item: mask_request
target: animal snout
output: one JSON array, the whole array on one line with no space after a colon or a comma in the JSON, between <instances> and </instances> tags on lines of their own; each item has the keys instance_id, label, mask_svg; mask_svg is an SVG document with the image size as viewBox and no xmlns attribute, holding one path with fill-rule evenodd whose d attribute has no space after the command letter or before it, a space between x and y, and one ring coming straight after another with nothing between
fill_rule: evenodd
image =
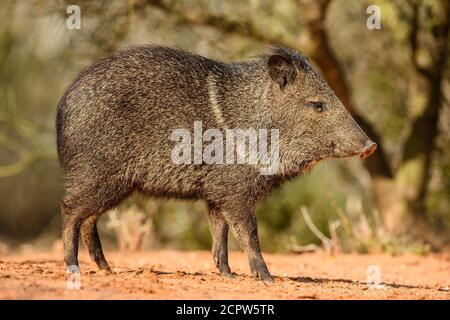
<instances>
[{"instance_id":1,"label":"animal snout","mask_svg":"<svg viewBox=\"0 0 450 320\"><path fill-rule=\"evenodd\" d=\"M364 158L363 159L368 157L376 150L377 146L377 144L369 139L364 143L364 146L359 154L360 158Z\"/></svg>"}]
</instances>

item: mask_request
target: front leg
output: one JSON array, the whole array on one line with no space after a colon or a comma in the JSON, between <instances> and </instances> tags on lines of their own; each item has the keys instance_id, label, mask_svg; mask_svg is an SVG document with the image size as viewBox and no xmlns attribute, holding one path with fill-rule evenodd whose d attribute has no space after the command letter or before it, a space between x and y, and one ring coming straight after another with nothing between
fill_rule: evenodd
<instances>
[{"instance_id":1,"label":"front leg","mask_svg":"<svg viewBox=\"0 0 450 320\"><path fill-rule=\"evenodd\" d=\"M231 272L228 262L228 251L227 247L228 235L228 225L225 220L220 210L210 207L209 210L209 219L213 243L212 247L212 251L213 257L215 264L219 269L220 274L227 277L232 277L233 275Z\"/></svg>"},{"instance_id":2,"label":"front leg","mask_svg":"<svg viewBox=\"0 0 450 320\"><path fill-rule=\"evenodd\" d=\"M234 235L247 255L249 262L250 268L254 278L266 281L273 281L273 278L270 274L261 253L259 243L257 231L257 227L255 207L251 205L249 206L242 205L242 202L239 203L239 208L235 207L233 209L224 211L222 213L229 226L230 226Z\"/></svg>"}]
</instances>

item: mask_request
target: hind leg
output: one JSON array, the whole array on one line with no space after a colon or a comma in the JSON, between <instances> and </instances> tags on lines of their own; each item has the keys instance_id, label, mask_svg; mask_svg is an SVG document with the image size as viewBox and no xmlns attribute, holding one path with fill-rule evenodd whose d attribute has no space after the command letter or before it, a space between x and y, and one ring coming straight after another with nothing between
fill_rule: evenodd
<instances>
[{"instance_id":1,"label":"hind leg","mask_svg":"<svg viewBox=\"0 0 450 320\"><path fill-rule=\"evenodd\" d=\"M78 255L78 244L81 224L83 219L83 215L79 214L68 213L67 210L62 209L62 235L64 247L64 258L67 268L69 272L79 272Z\"/></svg>"},{"instance_id":2,"label":"hind leg","mask_svg":"<svg viewBox=\"0 0 450 320\"><path fill-rule=\"evenodd\" d=\"M81 228L81 233L83 241L85 245L88 249L91 259L96 263L100 270L105 270L111 273L111 269L109 265L104 256L100 239L98 234L97 227L97 221L100 215L91 215L85 219L82 223Z\"/></svg>"},{"instance_id":3,"label":"hind leg","mask_svg":"<svg viewBox=\"0 0 450 320\"><path fill-rule=\"evenodd\" d=\"M231 272L228 262L228 243L227 245L228 237L228 225L224 219L220 210L209 207L209 219L212 237L213 243L212 249L213 259L216 265L219 269L220 274L227 277L232 277L233 275Z\"/></svg>"},{"instance_id":4,"label":"hind leg","mask_svg":"<svg viewBox=\"0 0 450 320\"><path fill-rule=\"evenodd\" d=\"M78 242L81 228L83 238L86 245L93 260L96 262L100 269L108 269L108 265L104 257L97 231L96 222L100 215L118 204L129 195L132 189L125 181L112 179L112 175L105 178L102 176L92 174L90 179L78 179L66 185L66 195L63 200L62 208L63 214L63 237L65 256L65 260L67 267L74 266L78 267ZM93 175L96 179L92 179Z\"/></svg>"}]
</instances>

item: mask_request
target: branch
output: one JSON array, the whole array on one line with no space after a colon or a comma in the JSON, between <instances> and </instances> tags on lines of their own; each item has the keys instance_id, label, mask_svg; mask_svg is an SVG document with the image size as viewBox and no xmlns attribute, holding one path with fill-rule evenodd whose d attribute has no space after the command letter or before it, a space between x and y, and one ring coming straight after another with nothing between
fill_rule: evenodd
<instances>
[{"instance_id":1,"label":"branch","mask_svg":"<svg viewBox=\"0 0 450 320\"><path fill-rule=\"evenodd\" d=\"M414 66L417 72L423 76L428 79L432 79L432 74L429 70L422 66L420 64L418 60L418 48L419 44L418 37L420 29L419 22L419 8L420 6L418 1L413 0L409 0L408 2L411 8L412 12L411 27L409 35L409 42L411 49L411 59Z\"/></svg>"},{"instance_id":2,"label":"branch","mask_svg":"<svg viewBox=\"0 0 450 320\"><path fill-rule=\"evenodd\" d=\"M238 21L229 19L225 16L213 14L202 10L194 11L190 8L190 12L176 7L174 4L169 4L165 1L161 0L145 0L135 5L134 9L137 10L148 5L155 7L172 16L176 19L178 23L183 24L214 27L224 33L229 34L236 34L254 39L261 42L272 44L282 44L286 46L295 47L295 41L279 36L271 35L266 31L255 28L253 24L248 21Z\"/></svg>"},{"instance_id":3,"label":"branch","mask_svg":"<svg viewBox=\"0 0 450 320\"><path fill-rule=\"evenodd\" d=\"M0 178L3 178L16 175L20 173L30 166L30 164L36 160L37 160L37 156L33 154L26 154L28 155L21 156L19 160L11 164L5 165L1 165L0 168Z\"/></svg>"},{"instance_id":4,"label":"branch","mask_svg":"<svg viewBox=\"0 0 450 320\"><path fill-rule=\"evenodd\" d=\"M430 68L430 76L427 77L428 83L427 102L424 113L414 121L411 133L406 142L403 155L403 162L413 159L423 154L425 162L417 199L418 202L422 202L426 195L430 174L431 159L434 148L434 143L439 132L438 128L439 114L445 100L445 95L443 91L444 72L447 63L450 37L450 6L446 0L440 2L446 13L443 20L437 24L432 33L436 46L437 50L433 64Z\"/></svg>"},{"instance_id":5,"label":"branch","mask_svg":"<svg viewBox=\"0 0 450 320\"><path fill-rule=\"evenodd\" d=\"M0 178L2 178L16 175L27 169L35 161L46 159L55 159L56 155L53 148L46 148L38 138L38 131L33 124L23 119L18 118L13 120L10 125L15 132L23 138L23 139L13 138L2 132L0 132L0 148L9 150L15 155L17 160L9 164L0 164ZM28 142L27 144L21 143L24 139L30 143L35 147L30 149Z\"/></svg>"},{"instance_id":6,"label":"branch","mask_svg":"<svg viewBox=\"0 0 450 320\"><path fill-rule=\"evenodd\" d=\"M302 215L305 221L305 222L314 235L321 240L322 244L322 246L326 249L331 250L333 244L331 240L327 237L316 227L311 218L306 207L302 206L301 209Z\"/></svg>"}]
</instances>

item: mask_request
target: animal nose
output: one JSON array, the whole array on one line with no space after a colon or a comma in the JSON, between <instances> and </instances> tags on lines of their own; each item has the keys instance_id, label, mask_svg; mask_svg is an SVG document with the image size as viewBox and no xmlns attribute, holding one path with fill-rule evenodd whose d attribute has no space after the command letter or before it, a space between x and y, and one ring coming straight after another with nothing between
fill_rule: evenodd
<instances>
[{"instance_id":1,"label":"animal nose","mask_svg":"<svg viewBox=\"0 0 450 320\"><path fill-rule=\"evenodd\" d=\"M360 153L360 158L364 158L363 159L368 157L376 150L377 146L377 144L370 140L367 140L365 143L363 148L361 152Z\"/></svg>"}]
</instances>

